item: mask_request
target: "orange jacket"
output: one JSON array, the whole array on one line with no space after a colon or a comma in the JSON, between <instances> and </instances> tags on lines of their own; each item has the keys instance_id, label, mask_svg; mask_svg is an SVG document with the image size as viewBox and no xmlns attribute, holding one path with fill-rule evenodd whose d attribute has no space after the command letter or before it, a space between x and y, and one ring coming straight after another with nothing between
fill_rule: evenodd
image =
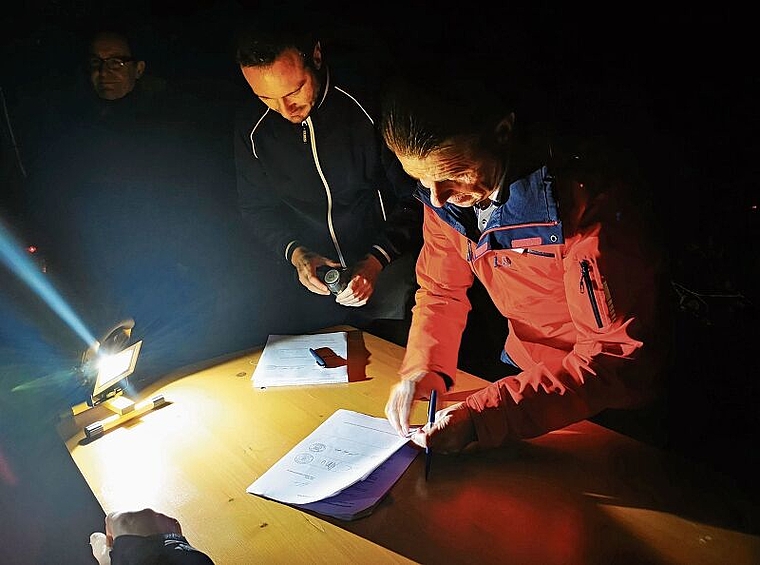
<instances>
[{"instance_id":1,"label":"orange jacket","mask_svg":"<svg viewBox=\"0 0 760 565\"><path fill-rule=\"evenodd\" d=\"M665 329L659 311L659 262L637 232L640 227L605 195L590 196L579 182L559 182L543 167L510 185L508 199L494 211L482 235L476 230L473 210L449 205L434 209L425 190L418 189L418 197L425 203L424 242L417 264L418 289L407 349L400 373L404 379L430 370L455 379L460 341L470 307L466 294L476 275L482 281L497 308L508 320L509 331L502 358L522 369L518 375L505 377L466 398L481 447L497 446L514 439L531 438L591 416L608 407L631 407L650 399L658 390L658 376L670 341L660 336ZM561 217L557 201L563 202Z\"/></svg>"}]
</instances>

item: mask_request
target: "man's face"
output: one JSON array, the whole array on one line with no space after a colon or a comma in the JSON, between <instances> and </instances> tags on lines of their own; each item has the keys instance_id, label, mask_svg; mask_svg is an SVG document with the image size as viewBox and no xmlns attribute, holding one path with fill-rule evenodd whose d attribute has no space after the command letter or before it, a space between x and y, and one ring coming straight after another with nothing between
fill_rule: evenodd
<instances>
[{"instance_id":1,"label":"man's face","mask_svg":"<svg viewBox=\"0 0 760 565\"><path fill-rule=\"evenodd\" d=\"M484 200L497 189L502 170L500 165L491 159L486 159L479 155L471 148L475 145L466 139L458 138L437 149L424 158L397 155L405 171L420 182L424 187L430 190L431 201L434 206L441 207L447 202L461 207L470 207Z\"/></svg>"},{"instance_id":2,"label":"man's face","mask_svg":"<svg viewBox=\"0 0 760 565\"><path fill-rule=\"evenodd\" d=\"M277 112L292 123L299 124L307 118L315 104L319 89L319 81L313 69L305 65L304 58L296 48L285 50L269 67L241 67L242 73L255 95L271 109Z\"/></svg>"},{"instance_id":3,"label":"man's face","mask_svg":"<svg viewBox=\"0 0 760 565\"><path fill-rule=\"evenodd\" d=\"M145 66L144 61L136 61L132 59L131 52L125 40L119 37L108 35L101 35L94 40L90 48L90 58L89 65L91 82L96 93L101 98L107 100L118 100L130 93L135 87L137 79L141 76ZM123 61L123 65L118 63Z\"/></svg>"}]
</instances>

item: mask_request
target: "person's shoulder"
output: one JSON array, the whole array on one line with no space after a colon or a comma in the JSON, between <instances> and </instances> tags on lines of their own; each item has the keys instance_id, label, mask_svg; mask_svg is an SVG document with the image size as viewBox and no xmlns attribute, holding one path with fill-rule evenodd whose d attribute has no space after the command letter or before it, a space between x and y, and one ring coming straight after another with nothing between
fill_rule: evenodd
<instances>
[{"instance_id":1,"label":"person's shoulder","mask_svg":"<svg viewBox=\"0 0 760 565\"><path fill-rule=\"evenodd\" d=\"M137 82L132 92L122 100L136 106L142 115L158 118L171 116L173 110L177 109L181 106L180 102L182 93L163 77L151 74L144 74Z\"/></svg>"},{"instance_id":2,"label":"person's shoulder","mask_svg":"<svg viewBox=\"0 0 760 565\"><path fill-rule=\"evenodd\" d=\"M170 94L171 90L171 86L168 80L163 77L151 74L145 74L137 81L136 88L147 94L158 96L165 96Z\"/></svg>"},{"instance_id":3,"label":"person's shoulder","mask_svg":"<svg viewBox=\"0 0 760 565\"><path fill-rule=\"evenodd\" d=\"M373 120L379 118L382 83L379 78L352 68L336 68L334 71L331 66L330 75L330 86L338 91L338 94L348 102L357 106L370 115Z\"/></svg>"},{"instance_id":4,"label":"person's shoulder","mask_svg":"<svg viewBox=\"0 0 760 565\"><path fill-rule=\"evenodd\" d=\"M234 120L235 128L249 130L259 123L268 111L268 107L258 99L254 97L238 101L234 110Z\"/></svg>"}]
</instances>

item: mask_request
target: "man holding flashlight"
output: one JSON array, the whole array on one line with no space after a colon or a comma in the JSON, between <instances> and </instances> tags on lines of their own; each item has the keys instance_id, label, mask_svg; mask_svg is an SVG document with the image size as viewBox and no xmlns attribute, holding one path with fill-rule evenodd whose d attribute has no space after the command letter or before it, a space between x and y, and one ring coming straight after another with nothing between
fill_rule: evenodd
<instances>
[{"instance_id":1,"label":"man holding flashlight","mask_svg":"<svg viewBox=\"0 0 760 565\"><path fill-rule=\"evenodd\" d=\"M343 284L334 287L336 304L351 309L344 322L360 326L377 319L404 320L415 287L414 267L420 239L421 207L411 198L414 182L384 145L374 124L378 114L369 96L348 85L327 62L321 40L289 17L285 22L258 13L254 25L239 33L237 60L244 78L257 98L255 105L243 111L234 137L240 210L255 238L295 268L299 283L313 294L330 296L322 270L339 269Z\"/></svg>"}]
</instances>

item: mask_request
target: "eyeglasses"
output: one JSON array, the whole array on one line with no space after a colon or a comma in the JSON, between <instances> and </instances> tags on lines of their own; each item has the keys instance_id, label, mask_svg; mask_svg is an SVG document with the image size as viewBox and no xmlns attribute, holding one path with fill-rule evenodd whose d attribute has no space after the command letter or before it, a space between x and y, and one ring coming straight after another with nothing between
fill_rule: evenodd
<instances>
[{"instance_id":1,"label":"eyeglasses","mask_svg":"<svg viewBox=\"0 0 760 565\"><path fill-rule=\"evenodd\" d=\"M88 67L92 71L100 71L104 65L107 70L114 71L118 71L124 68L127 63L135 61L135 59L131 57L116 57L102 58L94 56L89 59Z\"/></svg>"}]
</instances>

